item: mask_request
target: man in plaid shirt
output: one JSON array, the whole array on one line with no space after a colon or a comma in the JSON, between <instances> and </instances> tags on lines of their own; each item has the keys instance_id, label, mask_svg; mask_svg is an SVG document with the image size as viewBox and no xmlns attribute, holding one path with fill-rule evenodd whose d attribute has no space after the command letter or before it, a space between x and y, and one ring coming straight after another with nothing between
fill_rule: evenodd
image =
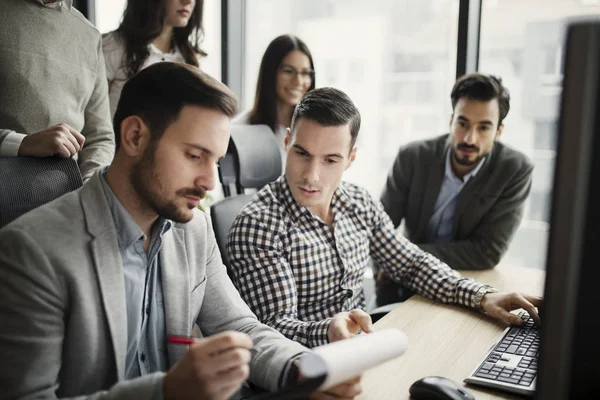
<instances>
[{"instance_id":1,"label":"man in plaid shirt","mask_svg":"<svg viewBox=\"0 0 600 400\"><path fill-rule=\"evenodd\" d=\"M243 298L260 320L278 330L291 339L310 347L349 337L360 329L368 333L372 330L370 316L364 312L363 278L371 256L394 281L400 282L421 295L445 303L454 303L478 310L511 323L520 324L522 320L508 311L522 307L538 320L536 309L542 298L514 293L500 293L490 286L465 278L442 262L396 233L393 224L380 203L371 198L366 190L341 180L343 172L350 167L356 156L355 142L360 128L360 114L348 96L334 88L320 88L309 92L297 106L285 139L287 158L285 175L262 189L237 217L229 234L228 245L233 281Z\"/></svg>"}]
</instances>

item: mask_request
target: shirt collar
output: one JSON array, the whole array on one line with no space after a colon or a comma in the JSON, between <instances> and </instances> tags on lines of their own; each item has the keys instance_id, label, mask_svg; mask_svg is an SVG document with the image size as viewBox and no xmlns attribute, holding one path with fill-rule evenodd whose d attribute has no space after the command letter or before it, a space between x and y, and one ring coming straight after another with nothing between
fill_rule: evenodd
<instances>
[{"instance_id":1,"label":"shirt collar","mask_svg":"<svg viewBox=\"0 0 600 400\"><path fill-rule=\"evenodd\" d=\"M107 168L106 166L100 175L101 184L111 212L112 217L116 228L118 243L121 250L127 249L139 240L145 240L146 238L142 230L118 199L106 181L105 175ZM160 216L153 226L152 231L153 237L157 232L161 236L171 228L172 222Z\"/></svg>"},{"instance_id":2,"label":"shirt collar","mask_svg":"<svg viewBox=\"0 0 600 400\"><path fill-rule=\"evenodd\" d=\"M175 56L180 54L180 52L177 46L173 43L173 45L170 53L166 53L162 51L158 48L151 42L148 45L148 49L150 54L165 55L171 55Z\"/></svg>"},{"instance_id":3,"label":"shirt collar","mask_svg":"<svg viewBox=\"0 0 600 400\"><path fill-rule=\"evenodd\" d=\"M317 217L307 208L299 204L294 198L286 178L284 174L275 182L279 189L280 197L281 202L289 213L291 218L296 221L302 216L305 215L315 218ZM351 200L341 183L333 194L331 206L334 217L334 223L351 205Z\"/></svg>"},{"instance_id":4,"label":"shirt collar","mask_svg":"<svg viewBox=\"0 0 600 400\"><path fill-rule=\"evenodd\" d=\"M487 158L485 155L480 161L475 168L465 175L464 175L462 179L457 177L452 170L451 163L451 148L448 148L446 155L445 172L445 177L451 179L456 179L460 180L464 183L467 183L470 179L474 177L482 167Z\"/></svg>"},{"instance_id":5,"label":"shirt collar","mask_svg":"<svg viewBox=\"0 0 600 400\"><path fill-rule=\"evenodd\" d=\"M59 8L63 6L67 6L67 9L71 9L72 5L72 0L59 0L52 3L50 3L44 4L43 0L36 0L38 3L45 7L54 8Z\"/></svg>"}]
</instances>

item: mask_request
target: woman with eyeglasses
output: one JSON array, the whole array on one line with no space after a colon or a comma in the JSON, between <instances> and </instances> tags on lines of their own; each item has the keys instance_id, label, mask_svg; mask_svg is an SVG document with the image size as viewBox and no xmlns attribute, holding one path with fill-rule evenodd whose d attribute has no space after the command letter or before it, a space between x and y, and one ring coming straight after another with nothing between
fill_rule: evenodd
<instances>
[{"instance_id":1,"label":"woman with eyeglasses","mask_svg":"<svg viewBox=\"0 0 600 400\"><path fill-rule=\"evenodd\" d=\"M204 0L128 0L121 24L117 30L103 35L103 51L109 88L109 96L111 115L114 116L121 91L127 80L139 71L155 63L164 61L185 63L199 67L199 57L208 55L198 47L204 35L202 24Z\"/></svg>"},{"instance_id":2,"label":"woman with eyeglasses","mask_svg":"<svg viewBox=\"0 0 600 400\"><path fill-rule=\"evenodd\" d=\"M258 78L254 104L251 110L235 118L234 123L245 124L264 124L269 126L275 134L282 153L282 158L285 163L284 141L286 128L290 126L292 116L294 108L308 91L315 88L315 78L314 65L311 53L305 43L296 36L288 35L283 35L274 39L267 48L261 62Z\"/></svg>"}]
</instances>

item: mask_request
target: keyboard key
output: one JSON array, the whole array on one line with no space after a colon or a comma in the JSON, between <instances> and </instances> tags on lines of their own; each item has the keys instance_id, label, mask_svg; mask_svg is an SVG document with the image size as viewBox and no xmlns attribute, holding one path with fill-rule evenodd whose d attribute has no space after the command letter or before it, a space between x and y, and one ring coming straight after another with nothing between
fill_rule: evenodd
<instances>
[{"instance_id":1,"label":"keyboard key","mask_svg":"<svg viewBox=\"0 0 600 400\"><path fill-rule=\"evenodd\" d=\"M507 350L506 352L512 354L514 354L518 348L519 347L515 345L511 345Z\"/></svg>"},{"instance_id":2,"label":"keyboard key","mask_svg":"<svg viewBox=\"0 0 600 400\"><path fill-rule=\"evenodd\" d=\"M510 378L502 377L502 376L497 379L497 380L503 382L511 383L514 384L518 384L519 382L519 380Z\"/></svg>"},{"instance_id":3,"label":"keyboard key","mask_svg":"<svg viewBox=\"0 0 600 400\"><path fill-rule=\"evenodd\" d=\"M491 370L495 365L494 363L486 362L482 367L482 369Z\"/></svg>"}]
</instances>

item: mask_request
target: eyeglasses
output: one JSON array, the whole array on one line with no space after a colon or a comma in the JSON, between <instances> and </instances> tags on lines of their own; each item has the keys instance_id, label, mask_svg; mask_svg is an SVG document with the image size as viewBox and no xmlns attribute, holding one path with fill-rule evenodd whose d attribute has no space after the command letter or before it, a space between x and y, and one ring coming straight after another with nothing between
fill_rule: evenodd
<instances>
[{"instance_id":1,"label":"eyeglasses","mask_svg":"<svg viewBox=\"0 0 600 400\"><path fill-rule=\"evenodd\" d=\"M299 71L292 67L287 65L282 65L279 70L281 73L283 78L287 80L291 80L295 79L299 75L304 80L314 80L315 75L315 71L311 69Z\"/></svg>"}]
</instances>

